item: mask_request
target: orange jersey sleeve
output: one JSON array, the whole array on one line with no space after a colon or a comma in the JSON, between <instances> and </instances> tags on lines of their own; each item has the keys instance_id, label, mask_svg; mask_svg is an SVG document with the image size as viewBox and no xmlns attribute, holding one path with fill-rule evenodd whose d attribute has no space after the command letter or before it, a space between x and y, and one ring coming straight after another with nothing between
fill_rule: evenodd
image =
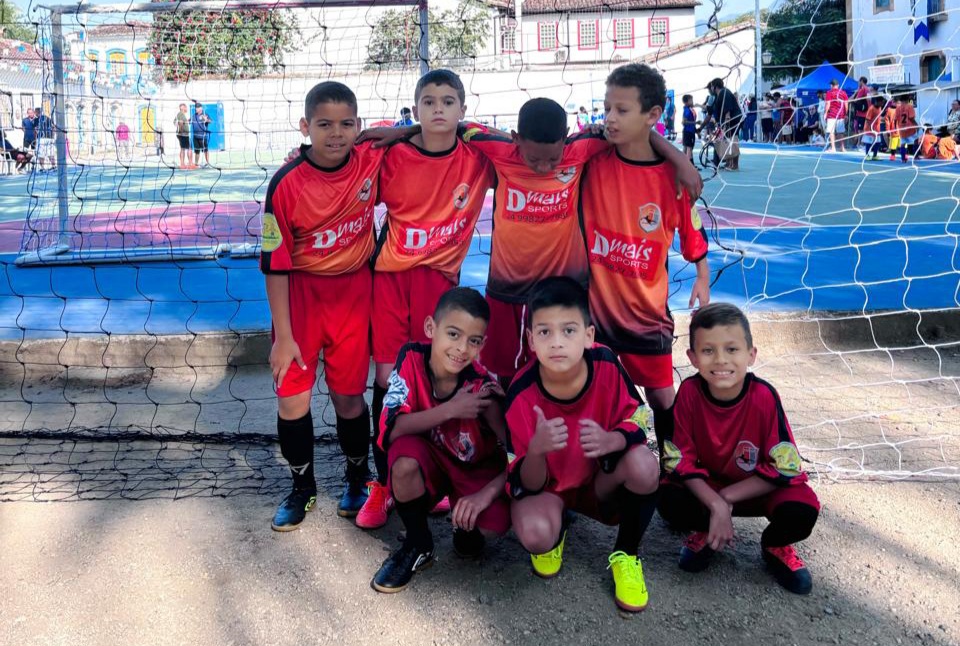
<instances>
[{"instance_id":1,"label":"orange jersey sleeve","mask_svg":"<svg viewBox=\"0 0 960 646\"><path fill-rule=\"evenodd\" d=\"M450 151L442 153L429 153L408 142L400 142L392 147L386 155L380 177L381 200L388 208L380 238L375 267L376 271L399 272L423 265L435 269L456 283L487 193L494 180L492 165L479 151L460 142Z\"/></svg>"},{"instance_id":2,"label":"orange jersey sleeve","mask_svg":"<svg viewBox=\"0 0 960 646\"><path fill-rule=\"evenodd\" d=\"M673 166L664 161L642 163L625 160L612 149L591 160L584 177L581 211L591 271L589 291L590 306L600 339L615 350L640 354L667 354L672 351L673 321L667 305L669 284L668 257L675 235L679 233L681 253L687 261L696 262L706 255L708 248L707 239L698 212L692 208L686 192L679 201L676 197Z\"/></svg>"},{"instance_id":3,"label":"orange jersey sleeve","mask_svg":"<svg viewBox=\"0 0 960 646\"><path fill-rule=\"evenodd\" d=\"M941 160L953 160L956 156L957 145L955 141L952 137L944 137L939 140L937 147L937 158Z\"/></svg>"},{"instance_id":4,"label":"orange jersey sleeve","mask_svg":"<svg viewBox=\"0 0 960 646\"><path fill-rule=\"evenodd\" d=\"M577 217L577 205L580 181L586 161L610 146L601 136L583 135L568 140L560 163L552 173L540 175L526 166L513 141L490 133L480 124L467 124L464 140L481 150L493 163L497 178L494 204L490 267L486 290L491 296L506 302L524 302L530 290L539 279L551 276L567 276L586 284L588 270L584 245Z\"/></svg>"},{"instance_id":5,"label":"orange jersey sleeve","mask_svg":"<svg viewBox=\"0 0 960 646\"><path fill-rule=\"evenodd\" d=\"M380 168L385 150L372 148L370 144L362 144L354 148L346 162L341 167L331 170L318 167L308 159L305 145L297 159L282 167L272 179L267 192L263 216L260 265L264 273L300 271L322 275L339 275L356 271L369 261L374 249L373 224Z\"/></svg>"}]
</instances>

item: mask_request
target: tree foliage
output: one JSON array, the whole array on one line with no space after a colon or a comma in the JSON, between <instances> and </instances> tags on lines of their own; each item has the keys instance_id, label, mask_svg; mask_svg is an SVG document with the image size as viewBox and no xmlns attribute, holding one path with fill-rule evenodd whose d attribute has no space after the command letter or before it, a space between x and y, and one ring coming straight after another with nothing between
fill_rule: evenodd
<instances>
[{"instance_id":1,"label":"tree foliage","mask_svg":"<svg viewBox=\"0 0 960 646\"><path fill-rule=\"evenodd\" d=\"M428 10L429 63L431 68L441 67L460 68L471 65L490 33L490 21L487 7L476 0L462 0L456 9L440 11ZM420 19L419 11L415 8L390 10L385 12L375 26L368 48L368 60L364 69L415 69L419 67Z\"/></svg>"},{"instance_id":2,"label":"tree foliage","mask_svg":"<svg viewBox=\"0 0 960 646\"><path fill-rule=\"evenodd\" d=\"M826 61L830 62L842 70L846 70L848 57L846 41L846 27L845 0L792 0L782 4L778 9L770 13L762 40L763 51L772 53L771 65L764 67L764 76L773 81L780 81L789 78L797 78Z\"/></svg>"},{"instance_id":3,"label":"tree foliage","mask_svg":"<svg viewBox=\"0 0 960 646\"><path fill-rule=\"evenodd\" d=\"M220 12L207 12L183 10L155 13L149 46L160 81L183 82L187 80L212 76L234 78L251 78L279 69L283 63L283 55L295 49L300 39L296 19L289 11L279 10L257 9L251 10ZM189 7L189 1L180 6Z\"/></svg>"},{"instance_id":4,"label":"tree foliage","mask_svg":"<svg viewBox=\"0 0 960 646\"><path fill-rule=\"evenodd\" d=\"M23 18L20 10L8 0L0 0L0 37L17 40L29 43L34 43L36 39L36 26Z\"/></svg>"}]
</instances>

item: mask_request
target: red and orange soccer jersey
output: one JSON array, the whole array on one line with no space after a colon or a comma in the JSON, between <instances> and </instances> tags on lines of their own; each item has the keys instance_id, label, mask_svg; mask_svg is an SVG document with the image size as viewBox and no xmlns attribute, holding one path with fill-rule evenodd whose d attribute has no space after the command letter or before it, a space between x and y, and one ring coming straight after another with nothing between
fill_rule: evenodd
<instances>
[{"instance_id":1,"label":"red and orange soccer jersey","mask_svg":"<svg viewBox=\"0 0 960 646\"><path fill-rule=\"evenodd\" d=\"M583 180L581 210L590 268L589 294L591 311L599 334L598 339L619 352L653 355L671 354L674 328L668 307L669 280L667 262L675 234L679 231L681 253L687 261L696 262L706 255L709 245L697 211L692 209L686 192L679 201L676 197L673 166L663 161L649 163L625 161L613 148L590 160Z\"/></svg>"},{"instance_id":2,"label":"red and orange soccer jersey","mask_svg":"<svg viewBox=\"0 0 960 646\"><path fill-rule=\"evenodd\" d=\"M800 455L778 394L771 385L748 372L741 394L732 401L720 401L711 396L707 382L699 375L688 378L679 386L674 409L674 437L665 443L662 462L668 477L680 481L692 478L706 479L724 486L744 480L755 475L778 485L796 485L807 481L807 475L802 471Z\"/></svg>"},{"instance_id":3,"label":"red and orange soccer jersey","mask_svg":"<svg viewBox=\"0 0 960 646\"><path fill-rule=\"evenodd\" d=\"M549 276L568 276L586 285L588 268L576 211L581 176L586 161L610 146L601 135L582 134L567 141L560 164L551 174L537 174L526 165L511 139L492 134L483 125L468 123L463 139L481 151L493 163L497 178L494 206L490 266L486 292L498 300L514 303L523 303L536 281Z\"/></svg>"},{"instance_id":4,"label":"red and orange soccer jersey","mask_svg":"<svg viewBox=\"0 0 960 646\"><path fill-rule=\"evenodd\" d=\"M457 282L461 266L468 252L473 232L487 192L494 180L491 164L479 151L458 141L452 150L441 153L429 153L404 140L391 147L384 160L381 172L381 199L388 207L374 270L382 272L398 272L425 265L437 270L453 282Z\"/></svg>"},{"instance_id":5,"label":"red and orange soccer jersey","mask_svg":"<svg viewBox=\"0 0 960 646\"><path fill-rule=\"evenodd\" d=\"M299 271L320 275L340 275L356 271L368 263L374 249L373 224L380 167L385 150L372 148L370 144L362 144L355 147L344 164L335 170L323 169L310 162L303 146L299 157L281 168L274 176L268 188L263 218L260 266L264 273Z\"/></svg>"},{"instance_id":6,"label":"red and orange soccer jersey","mask_svg":"<svg viewBox=\"0 0 960 646\"><path fill-rule=\"evenodd\" d=\"M434 408L447 401L462 389L476 393L487 384L491 384L494 380L479 363L475 362L460 373L457 386L449 397L442 399L436 397L429 365L431 348L430 344L408 343L401 350L394 370L390 376L380 423L379 446L386 451L390 441L390 435L400 415L425 411ZM432 429L427 436L435 445L460 462L474 464L500 452L502 460L503 451L494 432L488 427L482 418L474 419L452 419Z\"/></svg>"},{"instance_id":7,"label":"red and orange soccer jersey","mask_svg":"<svg viewBox=\"0 0 960 646\"><path fill-rule=\"evenodd\" d=\"M507 489L513 499L540 492L525 491L520 478L520 468L536 431L537 417L534 407L540 407L547 419L563 417L569 434L565 449L548 453L546 457L548 476L544 490L555 493L577 489L591 482L601 467L601 461L617 457L613 455L591 460L585 456L579 440L580 419L590 419L609 432L619 432L625 436L626 449L646 441L645 431L650 427L649 409L640 401L632 384L616 357L608 347L596 345L583 354L589 368L588 380L579 396L568 401L557 400L545 391L540 378L539 361L531 361L516 377L509 387L506 416L508 431L508 453L510 462Z\"/></svg>"}]
</instances>

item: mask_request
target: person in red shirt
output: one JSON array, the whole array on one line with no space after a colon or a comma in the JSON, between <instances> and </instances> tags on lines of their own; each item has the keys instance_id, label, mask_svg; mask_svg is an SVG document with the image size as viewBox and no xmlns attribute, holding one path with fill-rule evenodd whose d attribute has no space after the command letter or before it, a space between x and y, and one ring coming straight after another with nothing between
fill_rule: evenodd
<instances>
[{"instance_id":1,"label":"person in red shirt","mask_svg":"<svg viewBox=\"0 0 960 646\"><path fill-rule=\"evenodd\" d=\"M907 163L907 157L908 153L913 154L913 150L918 138L919 130L912 98L907 97L901 99L898 104L896 109L895 116L900 142L899 149L902 163Z\"/></svg>"},{"instance_id":2,"label":"person in red shirt","mask_svg":"<svg viewBox=\"0 0 960 646\"><path fill-rule=\"evenodd\" d=\"M667 98L663 77L649 65L631 64L616 68L607 78L605 102L607 113L607 138L615 147L596 156L586 165L580 209L591 272L589 291L591 313L597 329L598 340L615 350L635 385L643 387L645 396L655 415L655 428L659 446L668 437L674 396L672 353L674 326L668 306L670 275L667 259L677 231L680 237L680 249L685 260L696 264L697 277L692 286L689 305L708 303L710 273L707 260L708 242L698 213L685 193L678 198L674 189L674 169L655 153L650 144L651 126L656 122Z\"/></svg>"},{"instance_id":3,"label":"person in red shirt","mask_svg":"<svg viewBox=\"0 0 960 646\"><path fill-rule=\"evenodd\" d=\"M430 508L446 494L452 499L453 546L460 556L479 556L485 545L484 533L500 536L510 528L509 504L503 492L506 478L505 430L500 385L476 360L484 341L490 311L485 299L475 290L456 286L440 296L434 314L422 324L430 344L409 343L402 348L390 380L378 439L389 460L389 485L406 532L403 545L386 559L371 583L375 590L388 593L402 591L416 572L432 564L435 544L426 520Z\"/></svg>"},{"instance_id":4,"label":"person in red shirt","mask_svg":"<svg viewBox=\"0 0 960 646\"><path fill-rule=\"evenodd\" d=\"M458 125L464 114L465 91L459 76L450 70L438 69L423 75L416 85L414 115L421 123L421 132L393 145L386 154L380 176L380 197L387 210L380 233L374 265L372 318L372 345L376 372L372 402L374 421L380 418L388 380L402 346L410 340L426 342L423 321L432 314L441 295L458 284L461 266L469 250L473 233L487 193L494 181L492 166L478 150L461 142L457 134ZM378 477L369 483L369 498L356 517L357 526L367 529L381 527L386 523L392 503L385 488L387 481L387 461L377 442L375 428L373 455Z\"/></svg>"},{"instance_id":5,"label":"person in red shirt","mask_svg":"<svg viewBox=\"0 0 960 646\"><path fill-rule=\"evenodd\" d=\"M269 359L278 400L278 435L282 455L290 465L294 489L280 505L271 524L277 532L296 529L317 500L313 456L313 423L309 403L321 352L324 358L324 374L336 415L337 436L346 459L346 484L337 511L342 516L355 515L365 501L371 417L364 401L370 359L369 336L372 281L369 260L374 249L373 222L380 166L384 152L367 145L353 146L359 133L356 97L348 87L338 82L323 82L307 93L300 131L312 144L301 147L299 156L276 172L268 187L263 216L260 267L266 275L266 290L272 318L273 340Z\"/></svg>"},{"instance_id":6,"label":"person in red shirt","mask_svg":"<svg viewBox=\"0 0 960 646\"><path fill-rule=\"evenodd\" d=\"M556 576L561 568L565 536L565 510L573 510L609 524L620 525L614 549L608 560L613 571L616 605L633 613L647 606L648 596L637 550L655 508L658 473L657 460L645 444L650 415L612 350L595 344L586 291L570 277L551 277L536 283L528 302L526 335L537 356L517 374L507 393L508 458L510 463L507 483L514 529L520 542L530 553L534 573L545 578Z\"/></svg>"},{"instance_id":7,"label":"person in red shirt","mask_svg":"<svg viewBox=\"0 0 960 646\"><path fill-rule=\"evenodd\" d=\"M734 538L732 516L765 516L770 522L761 537L761 555L779 584L795 594L808 594L812 588L812 576L792 545L810 536L819 514L820 504L802 469L801 458L776 389L747 370L757 360L748 320L737 307L724 303L713 303L697 311L691 319L688 356L698 373L680 385L674 410L675 430L673 438L664 445L666 479L661 483L660 514L675 529L694 532L685 539L678 564L686 571L697 572L707 567L713 554L730 545Z\"/></svg>"},{"instance_id":8,"label":"person in red shirt","mask_svg":"<svg viewBox=\"0 0 960 646\"><path fill-rule=\"evenodd\" d=\"M853 98L853 107L854 115L853 128L855 136L859 135L864 131L867 121L867 113L872 103L869 98L871 93L871 89L869 85L867 77L860 77L858 87Z\"/></svg>"},{"instance_id":9,"label":"person in red shirt","mask_svg":"<svg viewBox=\"0 0 960 646\"><path fill-rule=\"evenodd\" d=\"M837 133L842 132L841 125L845 120L847 112L847 106L848 96L843 89L839 87L839 83L836 79L830 80L830 88L825 95L826 113L826 130L829 137L830 147L830 152L837 152L836 148L837 142ZM842 137L839 141L840 148L840 152L845 152L845 145Z\"/></svg>"}]
</instances>

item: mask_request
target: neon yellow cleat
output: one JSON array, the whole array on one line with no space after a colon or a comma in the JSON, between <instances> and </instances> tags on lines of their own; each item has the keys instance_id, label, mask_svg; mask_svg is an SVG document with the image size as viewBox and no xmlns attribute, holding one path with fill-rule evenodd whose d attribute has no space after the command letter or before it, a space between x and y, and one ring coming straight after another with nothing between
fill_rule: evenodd
<instances>
[{"instance_id":1,"label":"neon yellow cleat","mask_svg":"<svg viewBox=\"0 0 960 646\"><path fill-rule=\"evenodd\" d=\"M618 551L611 554L608 559L609 563L608 569L612 568L615 587L615 598L617 606L623 610L630 612L638 612L644 610L648 602L648 594L643 575L642 566L639 558L629 555L622 551Z\"/></svg>"},{"instance_id":2,"label":"neon yellow cleat","mask_svg":"<svg viewBox=\"0 0 960 646\"><path fill-rule=\"evenodd\" d=\"M561 536L561 540L555 548L543 554L531 554L531 560L533 571L539 577L548 579L557 576L562 566L562 560L566 534L566 530L564 530Z\"/></svg>"}]
</instances>

